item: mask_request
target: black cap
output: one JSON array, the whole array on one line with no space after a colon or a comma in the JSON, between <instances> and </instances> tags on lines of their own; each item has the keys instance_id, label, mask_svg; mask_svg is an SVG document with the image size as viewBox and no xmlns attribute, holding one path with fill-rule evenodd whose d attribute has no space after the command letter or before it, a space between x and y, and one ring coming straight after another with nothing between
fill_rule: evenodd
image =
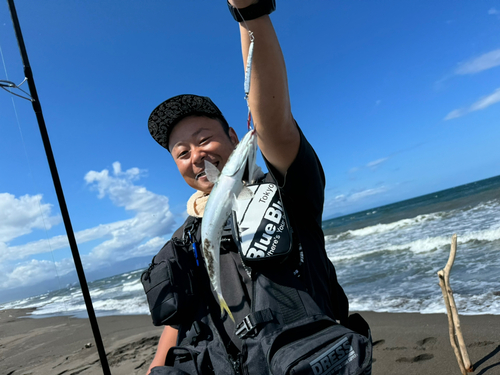
<instances>
[{"instance_id":1,"label":"black cap","mask_svg":"<svg viewBox=\"0 0 500 375\"><path fill-rule=\"evenodd\" d=\"M219 119L226 133L228 132L229 126L227 122L218 107L214 104L210 98L191 94L185 94L176 96L166 100L154 109L151 114L148 121L148 127L151 135L159 144L168 150L169 137L173 129L178 122L184 118L192 115L205 116L211 118L215 118Z\"/></svg>"}]
</instances>

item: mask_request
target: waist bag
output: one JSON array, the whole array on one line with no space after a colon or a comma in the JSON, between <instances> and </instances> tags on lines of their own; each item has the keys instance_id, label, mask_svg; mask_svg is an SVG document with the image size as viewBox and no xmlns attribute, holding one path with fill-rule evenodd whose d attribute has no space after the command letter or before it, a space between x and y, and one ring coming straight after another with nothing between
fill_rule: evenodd
<instances>
[{"instance_id":1,"label":"waist bag","mask_svg":"<svg viewBox=\"0 0 500 375\"><path fill-rule=\"evenodd\" d=\"M236 357L228 355L226 340L222 337L225 333L220 325L220 320L211 315L209 311L219 313L218 305L210 295L212 301L197 311L191 326L184 323L179 327L178 346L171 348L168 353L165 366L153 368L152 375L175 374L232 375L252 375L256 374L289 375L371 375L372 349L371 334L367 323L357 314L351 315L345 327L327 316L320 310L308 293L291 285L278 284L260 273L254 280L254 300L251 313L237 327L237 333L243 343L242 351ZM276 277L281 281L283 277Z\"/></svg>"},{"instance_id":2,"label":"waist bag","mask_svg":"<svg viewBox=\"0 0 500 375\"><path fill-rule=\"evenodd\" d=\"M191 234L196 228L198 222L192 221L184 227L184 235L180 238L174 237L169 241L165 245L153 259L149 268L141 276L141 281L146 294L151 315L154 325L176 325L189 320L198 304L194 279L194 274L196 270L196 264L199 264L197 248L195 242L189 240Z\"/></svg>"},{"instance_id":3,"label":"waist bag","mask_svg":"<svg viewBox=\"0 0 500 375\"><path fill-rule=\"evenodd\" d=\"M279 272L273 272L272 278L260 274L254 281L252 312L238 326L237 334L244 340L243 349L243 372L249 374L263 374L263 366L267 366L272 375L371 375L372 347L369 325L357 314L351 315L348 321L349 328L339 324L324 314L311 297L294 279L285 275L285 271ZM289 284L283 284L281 280L289 280Z\"/></svg>"}]
</instances>

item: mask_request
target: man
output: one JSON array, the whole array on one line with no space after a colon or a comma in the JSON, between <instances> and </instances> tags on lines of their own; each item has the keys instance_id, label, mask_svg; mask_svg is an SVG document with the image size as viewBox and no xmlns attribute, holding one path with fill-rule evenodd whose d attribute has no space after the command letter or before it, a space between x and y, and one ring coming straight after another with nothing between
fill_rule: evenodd
<instances>
[{"instance_id":1,"label":"man","mask_svg":"<svg viewBox=\"0 0 500 375\"><path fill-rule=\"evenodd\" d=\"M308 292L322 311L330 318L346 324L348 313L347 298L337 282L335 271L325 252L323 233L321 227L325 180L321 165L316 155L298 127L292 115L284 59L269 14L274 8L274 0L228 0L236 19L243 14L246 22L239 22L243 59L246 63L250 43L249 30L253 33L255 39L249 100L259 147L264 157L270 173L266 178L280 187L280 193L294 233L295 248L300 244L303 254L300 276ZM210 99L194 95L180 95L164 102L154 110L149 119L149 130L159 144L168 149L186 183L197 191L188 203L188 214L202 218L204 206L213 186L205 174L205 160L222 170L238 141L235 131L229 127L221 112ZM223 293L235 318L234 324L227 317L222 317L224 344L232 359L241 358L242 340L235 333L239 324L251 310L252 300L251 294L253 273L241 260L237 250L227 250L221 257L221 266ZM157 352L149 371L156 366L163 366L169 349L185 339L185 332L178 337L177 327L166 326L160 339ZM296 264L291 264L290 269L298 268Z\"/></svg>"}]
</instances>

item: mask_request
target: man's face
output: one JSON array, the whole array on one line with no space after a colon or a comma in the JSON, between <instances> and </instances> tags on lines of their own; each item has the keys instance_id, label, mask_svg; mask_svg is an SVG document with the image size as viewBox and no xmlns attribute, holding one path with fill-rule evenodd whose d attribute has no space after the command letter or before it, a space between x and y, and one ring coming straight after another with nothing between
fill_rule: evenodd
<instances>
[{"instance_id":1,"label":"man's face","mask_svg":"<svg viewBox=\"0 0 500 375\"><path fill-rule=\"evenodd\" d=\"M211 191L213 184L209 182L204 172L205 166L204 161L207 160L215 166L221 171L238 142L237 135L231 127L229 130L229 137L224 131L218 120L199 116L190 116L181 120L174 128L169 139L169 149L180 172L187 184L197 190L207 193Z\"/></svg>"}]
</instances>

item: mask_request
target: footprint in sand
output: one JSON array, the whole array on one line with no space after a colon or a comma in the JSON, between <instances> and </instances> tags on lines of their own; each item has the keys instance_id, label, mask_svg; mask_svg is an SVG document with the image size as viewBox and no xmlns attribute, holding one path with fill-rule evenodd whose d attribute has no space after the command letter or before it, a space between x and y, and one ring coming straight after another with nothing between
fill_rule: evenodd
<instances>
[{"instance_id":1,"label":"footprint in sand","mask_svg":"<svg viewBox=\"0 0 500 375\"><path fill-rule=\"evenodd\" d=\"M427 337L429 338L425 338L422 340L417 341L416 345L417 344L419 346L423 346L429 344L435 344L437 341L438 340L434 337Z\"/></svg>"},{"instance_id":2,"label":"footprint in sand","mask_svg":"<svg viewBox=\"0 0 500 375\"><path fill-rule=\"evenodd\" d=\"M432 359L433 358L434 358L433 354L431 354L425 353L412 358L403 357L401 358L396 359L396 362L405 363L412 363L419 362Z\"/></svg>"},{"instance_id":3,"label":"footprint in sand","mask_svg":"<svg viewBox=\"0 0 500 375\"><path fill-rule=\"evenodd\" d=\"M383 349L384 350L392 351L395 350L407 350L407 347L388 347Z\"/></svg>"},{"instance_id":4,"label":"footprint in sand","mask_svg":"<svg viewBox=\"0 0 500 375\"><path fill-rule=\"evenodd\" d=\"M495 344L493 341L482 341L480 342L475 342L467 345L467 347L471 348L472 347L480 347Z\"/></svg>"},{"instance_id":5,"label":"footprint in sand","mask_svg":"<svg viewBox=\"0 0 500 375\"><path fill-rule=\"evenodd\" d=\"M377 340L372 343L373 348L378 347L384 344L385 342L385 340L383 339L379 340ZM376 358L372 358L372 363L375 363L376 362Z\"/></svg>"}]
</instances>

